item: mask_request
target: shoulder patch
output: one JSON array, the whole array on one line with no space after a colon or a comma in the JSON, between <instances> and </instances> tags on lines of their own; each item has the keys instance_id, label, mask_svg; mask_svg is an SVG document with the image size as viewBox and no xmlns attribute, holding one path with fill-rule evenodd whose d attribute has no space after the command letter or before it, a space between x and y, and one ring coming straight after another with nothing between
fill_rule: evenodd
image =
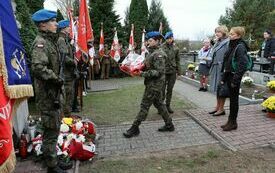
<instances>
[{"instance_id":1,"label":"shoulder patch","mask_svg":"<svg viewBox=\"0 0 275 173\"><path fill-rule=\"evenodd\" d=\"M38 49L39 48L43 48L45 46L42 44L37 44Z\"/></svg>"}]
</instances>

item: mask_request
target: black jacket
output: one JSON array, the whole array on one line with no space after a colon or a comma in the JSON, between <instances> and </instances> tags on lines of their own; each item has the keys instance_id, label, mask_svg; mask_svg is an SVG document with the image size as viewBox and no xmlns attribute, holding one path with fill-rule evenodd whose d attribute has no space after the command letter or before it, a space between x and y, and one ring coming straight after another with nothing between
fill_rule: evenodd
<instances>
[{"instance_id":1,"label":"black jacket","mask_svg":"<svg viewBox=\"0 0 275 173\"><path fill-rule=\"evenodd\" d=\"M268 48L267 46L268 51L267 54L268 52L268 57L275 56L275 38L271 38L273 39L270 39L270 42Z\"/></svg>"},{"instance_id":2,"label":"black jacket","mask_svg":"<svg viewBox=\"0 0 275 173\"><path fill-rule=\"evenodd\" d=\"M242 77L246 71L246 66L248 62L248 59L247 52L249 49L248 45L241 39L236 39L238 40L230 40L229 44L229 48L227 52L225 54L222 70L223 74L222 79L222 81L224 81L228 80L229 75L233 75L233 79L231 82L235 85L240 85L240 84ZM237 67L236 71L233 70L232 65L232 59L235 57L237 61Z\"/></svg>"},{"instance_id":3,"label":"black jacket","mask_svg":"<svg viewBox=\"0 0 275 173\"><path fill-rule=\"evenodd\" d=\"M270 58L271 56L275 56L275 38L273 38L275 37L271 38L267 40L266 39L266 43L263 51L264 51L263 57L264 56L266 58ZM262 49L261 48L258 54L260 57L261 55Z\"/></svg>"}]
</instances>

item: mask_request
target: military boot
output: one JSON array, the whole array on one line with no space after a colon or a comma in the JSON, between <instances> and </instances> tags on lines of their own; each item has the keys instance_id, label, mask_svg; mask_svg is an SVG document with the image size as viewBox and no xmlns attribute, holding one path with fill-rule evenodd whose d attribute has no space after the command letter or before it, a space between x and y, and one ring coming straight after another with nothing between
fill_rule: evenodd
<instances>
[{"instance_id":1,"label":"military boot","mask_svg":"<svg viewBox=\"0 0 275 173\"><path fill-rule=\"evenodd\" d=\"M228 125L223 128L223 131L227 131L236 130L238 126L236 120L229 120Z\"/></svg>"},{"instance_id":2,"label":"military boot","mask_svg":"<svg viewBox=\"0 0 275 173\"><path fill-rule=\"evenodd\" d=\"M171 109L170 104L168 105L166 105L167 111L172 114L173 113L175 112Z\"/></svg>"},{"instance_id":3,"label":"military boot","mask_svg":"<svg viewBox=\"0 0 275 173\"><path fill-rule=\"evenodd\" d=\"M175 128L172 122L168 123L165 123L165 125L159 128L158 131L163 132L170 131L171 132L175 130Z\"/></svg>"},{"instance_id":4,"label":"military boot","mask_svg":"<svg viewBox=\"0 0 275 173\"><path fill-rule=\"evenodd\" d=\"M123 133L124 137L129 138L136 136L138 136L140 132L139 130L139 126L135 125L132 125L130 129L129 129L125 132Z\"/></svg>"},{"instance_id":5,"label":"military boot","mask_svg":"<svg viewBox=\"0 0 275 173\"><path fill-rule=\"evenodd\" d=\"M62 169L58 166L57 166L53 168L49 168L48 166L47 173L66 173L68 172Z\"/></svg>"}]
</instances>

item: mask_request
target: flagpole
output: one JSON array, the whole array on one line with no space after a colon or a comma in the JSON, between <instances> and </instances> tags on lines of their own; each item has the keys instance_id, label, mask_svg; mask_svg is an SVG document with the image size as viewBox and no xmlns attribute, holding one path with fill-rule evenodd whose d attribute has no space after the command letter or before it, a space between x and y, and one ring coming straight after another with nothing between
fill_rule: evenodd
<instances>
[{"instance_id":1,"label":"flagpole","mask_svg":"<svg viewBox=\"0 0 275 173\"><path fill-rule=\"evenodd\" d=\"M163 23L161 21L160 24L159 31L162 36L163 28ZM160 39L160 45L162 43L162 39Z\"/></svg>"}]
</instances>

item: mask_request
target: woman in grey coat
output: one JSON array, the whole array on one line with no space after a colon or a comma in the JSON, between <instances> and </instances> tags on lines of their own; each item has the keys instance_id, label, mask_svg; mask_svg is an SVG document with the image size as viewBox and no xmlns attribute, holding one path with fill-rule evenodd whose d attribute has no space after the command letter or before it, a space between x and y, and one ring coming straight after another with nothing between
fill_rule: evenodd
<instances>
[{"instance_id":1,"label":"woman in grey coat","mask_svg":"<svg viewBox=\"0 0 275 173\"><path fill-rule=\"evenodd\" d=\"M225 26L220 26L215 29L215 35L217 39L217 43L213 46L211 54L212 60L212 64L210 70L210 91L216 93L217 91L217 87L220 82L221 78L221 71L225 53L228 49L229 42L228 35L228 28ZM213 114L213 116L216 116L225 115L224 107L225 101L226 98L222 98L217 96L217 103L216 107L214 111L209 112L209 114Z\"/></svg>"}]
</instances>

